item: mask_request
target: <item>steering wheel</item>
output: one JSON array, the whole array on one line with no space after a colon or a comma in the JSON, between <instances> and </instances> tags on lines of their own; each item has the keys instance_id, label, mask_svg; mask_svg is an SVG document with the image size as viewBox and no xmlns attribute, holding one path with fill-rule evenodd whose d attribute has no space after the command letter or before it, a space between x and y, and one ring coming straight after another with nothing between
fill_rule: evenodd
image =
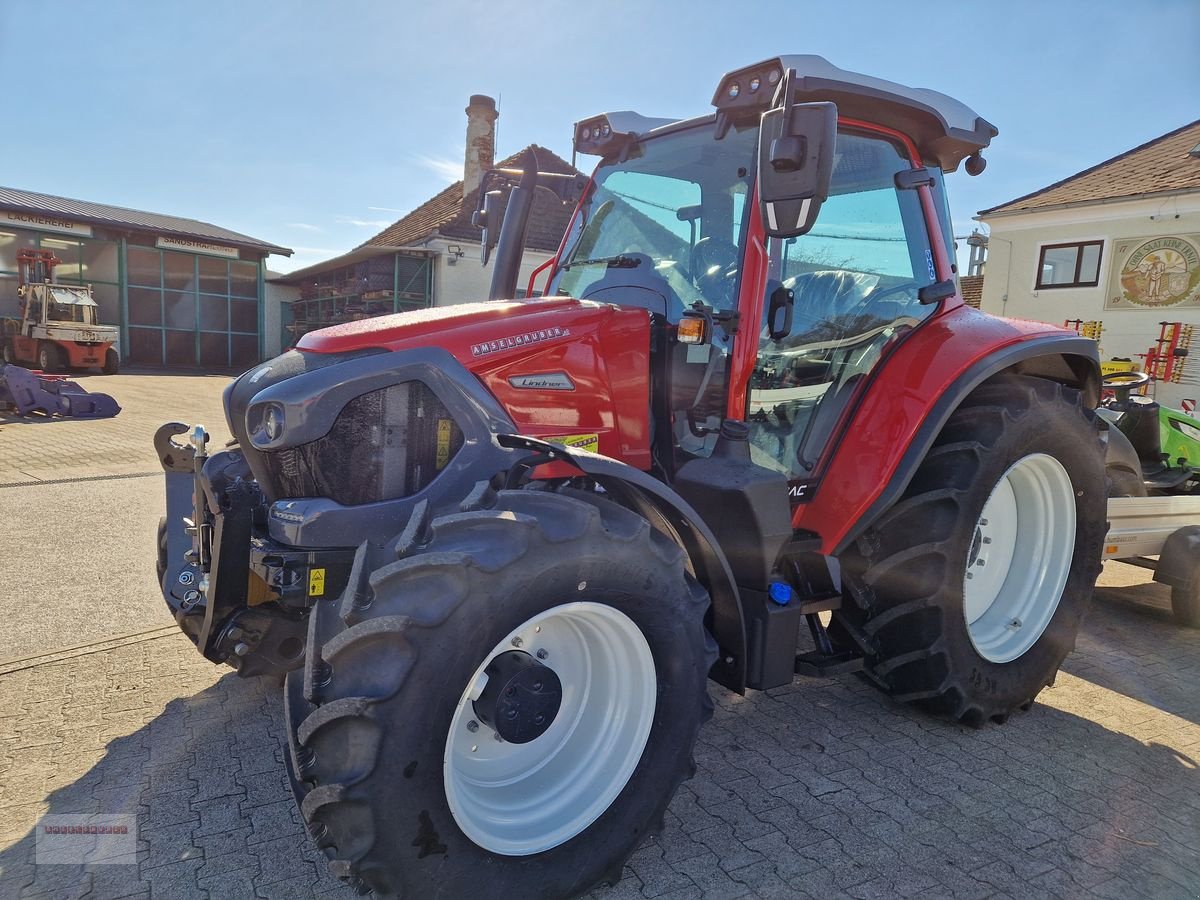
<instances>
[{"instance_id":1,"label":"steering wheel","mask_svg":"<svg viewBox=\"0 0 1200 900\"><path fill-rule=\"evenodd\" d=\"M1148 373L1129 371L1110 373L1102 377L1102 386L1113 391L1117 402L1122 403L1127 402L1132 391L1149 383L1151 379Z\"/></svg>"},{"instance_id":2,"label":"steering wheel","mask_svg":"<svg viewBox=\"0 0 1200 900\"><path fill-rule=\"evenodd\" d=\"M706 237L698 241L692 248L689 261L689 270L693 284L710 300L716 300L713 306L725 308L731 305L732 280L730 277L736 269L739 257L739 250L732 242L720 238Z\"/></svg>"}]
</instances>

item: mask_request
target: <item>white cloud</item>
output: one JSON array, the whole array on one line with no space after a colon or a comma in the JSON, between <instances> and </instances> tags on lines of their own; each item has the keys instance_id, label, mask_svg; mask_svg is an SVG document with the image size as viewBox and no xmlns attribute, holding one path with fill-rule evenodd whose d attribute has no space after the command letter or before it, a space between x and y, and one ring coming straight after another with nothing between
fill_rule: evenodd
<instances>
[{"instance_id":1,"label":"white cloud","mask_svg":"<svg viewBox=\"0 0 1200 900\"><path fill-rule=\"evenodd\" d=\"M315 225L297 222L298 223L287 223L287 227L312 232L321 232L323 229Z\"/></svg>"},{"instance_id":2,"label":"white cloud","mask_svg":"<svg viewBox=\"0 0 1200 900\"><path fill-rule=\"evenodd\" d=\"M385 228L393 222L386 219L381 220L365 219L340 214L335 217L335 221L339 224L349 225L360 227Z\"/></svg>"},{"instance_id":3,"label":"white cloud","mask_svg":"<svg viewBox=\"0 0 1200 900\"><path fill-rule=\"evenodd\" d=\"M418 155L413 158L418 164L434 173L449 183L463 179L463 165L462 158L454 159L443 157L432 157L424 155Z\"/></svg>"}]
</instances>

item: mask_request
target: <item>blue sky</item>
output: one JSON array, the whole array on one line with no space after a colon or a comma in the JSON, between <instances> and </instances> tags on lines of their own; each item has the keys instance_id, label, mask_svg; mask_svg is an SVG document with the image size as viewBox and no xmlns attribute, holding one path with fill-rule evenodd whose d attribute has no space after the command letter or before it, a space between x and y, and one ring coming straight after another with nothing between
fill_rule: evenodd
<instances>
[{"instance_id":1,"label":"blue sky","mask_svg":"<svg viewBox=\"0 0 1200 900\"><path fill-rule=\"evenodd\" d=\"M651 116L702 115L722 73L779 53L818 53L841 67L950 93L1000 127L982 177L951 176L950 188L957 235L970 231L972 214L1062 178L1200 117L1200 4L1195 0L1051 0L908 5L890 2L561 2L541 0L504 4L459 0L430 3L285 0L207 0L201 3L62 1L0 4L0 55L8 86L0 184L206 220L297 250L291 261L272 256L271 268L287 270L335 255L360 243L461 175L466 100L474 92L501 98L500 155L537 142L569 158L572 122L597 112L630 108Z\"/></svg>"}]
</instances>

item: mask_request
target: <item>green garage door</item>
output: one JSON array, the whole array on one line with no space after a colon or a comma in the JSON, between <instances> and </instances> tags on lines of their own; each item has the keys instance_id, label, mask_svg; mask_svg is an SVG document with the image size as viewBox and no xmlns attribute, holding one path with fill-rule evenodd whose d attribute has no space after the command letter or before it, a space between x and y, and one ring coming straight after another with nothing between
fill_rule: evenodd
<instances>
[{"instance_id":1,"label":"green garage door","mask_svg":"<svg viewBox=\"0 0 1200 900\"><path fill-rule=\"evenodd\" d=\"M259 263L128 245L126 259L129 342L125 357L131 364L212 369L244 369L259 361Z\"/></svg>"}]
</instances>

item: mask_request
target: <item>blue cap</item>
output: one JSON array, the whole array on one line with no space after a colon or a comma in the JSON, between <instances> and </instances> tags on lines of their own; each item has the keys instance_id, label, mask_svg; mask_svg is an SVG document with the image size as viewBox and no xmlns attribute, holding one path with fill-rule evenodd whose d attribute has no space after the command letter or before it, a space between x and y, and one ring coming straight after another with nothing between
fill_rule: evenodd
<instances>
[{"instance_id":1,"label":"blue cap","mask_svg":"<svg viewBox=\"0 0 1200 900\"><path fill-rule=\"evenodd\" d=\"M781 582L772 582L769 588L769 596L772 601L779 605L787 605L790 601L792 594L791 588L788 584Z\"/></svg>"}]
</instances>

